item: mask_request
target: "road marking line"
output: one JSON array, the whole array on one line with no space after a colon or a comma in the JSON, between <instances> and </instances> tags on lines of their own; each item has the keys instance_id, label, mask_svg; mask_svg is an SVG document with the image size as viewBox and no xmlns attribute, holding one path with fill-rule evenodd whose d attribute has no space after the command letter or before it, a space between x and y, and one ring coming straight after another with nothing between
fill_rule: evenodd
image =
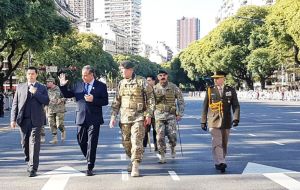
<instances>
[{"instance_id":1,"label":"road marking line","mask_svg":"<svg viewBox=\"0 0 300 190\"><path fill-rule=\"evenodd\" d=\"M35 177L36 178L50 178L42 188L42 190L54 190L52 189L59 190L64 190L65 187L70 177L75 176L84 176L84 173L82 173L78 171L73 168L68 166L64 166L64 167L59 168L45 173L45 174Z\"/></svg>"},{"instance_id":2,"label":"road marking line","mask_svg":"<svg viewBox=\"0 0 300 190\"><path fill-rule=\"evenodd\" d=\"M122 171L122 181L128 181L129 179L129 175L127 171Z\"/></svg>"},{"instance_id":3,"label":"road marking line","mask_svg":"<svg viewBox=\"0 0 300 190\"><path fill-rule=\"evenodd\" d=\"M120 154L121 160L124 161L126 160L126 154Z\"/></svg>"},{"instance_id":4,"label":"road marking line","mask_svg":"<svg viewBox=\"0 0 300 190\"><path fill-rule=\"evenodd\" d=\"M300 182L282 173L264 173L266 174L262 174L266 177L277 183L286 188L290 190L299 190L300 188Z\"/></svg>"},{"instance_id":5,"label":"road marking line","mask_svg":"<svg viewBox=\"0 0 300 190\"><path fill-rule=\"evenodd\" d=\"M257 135L251 134L248 135L251 136L255 137Z\"/></svg>"},{"instance_id":6,"label":"road marking line","mask_svg":"<svg viewBox=\"0 0 300 190\"><path fill-rule=\"evenodd\" d=\"M273 143L280 145L286 145L275 141L270 141Z\"/></svg>"},{"instance_id":7,"label":"road marking line","mask_svg":"<svg viewBox=\"0 0 300 190\"><path fill-rule=\"evenodd\" d=\"M59 190L64 190L64 188L68 181L70 177L71 176L52 176L46 183L43 187L42 190L54 190L52 189Z\"/></svg>"},{"instance_id":8,"label":"road marking line","mask_svg":"<svg viewBox=\"0 0 300 190\"><path fill-rule=\"evenodd\" d=\"M180 179L176 173L175 171L168 171L169 174L174 181L179 181Z\"/></svg>"},{"instance_id":9,"label":"road marking line","mask_svg":"<svg viewBox=\"0 0 300 190\"><path fill-rule=\"evenodd\" d=\"M123 148L123 145L121 144L119 144L120 148Z\"/></svg>"},{"instance_id":10,"label":"road marking line","mask_svg":"<svg viewBox=\"0 0 300 190\"><path fill-rule=\"evenodd\" d=\"M236 130L238 129L232 128L230 129L235 130Z\"/></svg>"}]
</instances>

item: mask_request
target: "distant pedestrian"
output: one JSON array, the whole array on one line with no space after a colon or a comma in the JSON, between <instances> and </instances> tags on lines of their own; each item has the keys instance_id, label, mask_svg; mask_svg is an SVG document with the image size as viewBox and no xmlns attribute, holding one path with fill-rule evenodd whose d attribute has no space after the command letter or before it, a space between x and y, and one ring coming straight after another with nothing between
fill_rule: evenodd
<instances>
[{"instance_id":1,"label":"distant pedestrian","mask_svg":"<svg viewBox=\"0 0 300 190\"><path fill-rule=\"evenodd\" d=\"M229 86L224 84L225 82L226 73L222 71L218 71L213 75L215 86L213 87L208 87L205 98L203 103L203 107L201 124L201 128L206 131L207 129L207 122L212 138L212 152L215 165L215 168L223 173L225 172L227 167L226 161L228 138L229 140L230 129L233 125L234 127L238 126L240 119L240 107L235 89ZM233 111L233 117L231 116Z\"/></svg>"},{"instance_id":2,"label":"distant pedestrian","mask_svg":"<svg viewBox=\"0 0 300 190\"><path fill-rule=\"evenodd\" d=\"M35 177L38 169L39 164L40 142L40 134L41 128L44 124L46 116L44 110L44 105L47 105L49 103L49 99L46 87L35 80L38 75L36 67L28 67L26 74L27 82L19 84L16 91L13 101L11 113L11 127L14 128L18 125L20 130L22 147L25 154L25 160L28 164L29 177Z\"/></svg>"}]
</instances>

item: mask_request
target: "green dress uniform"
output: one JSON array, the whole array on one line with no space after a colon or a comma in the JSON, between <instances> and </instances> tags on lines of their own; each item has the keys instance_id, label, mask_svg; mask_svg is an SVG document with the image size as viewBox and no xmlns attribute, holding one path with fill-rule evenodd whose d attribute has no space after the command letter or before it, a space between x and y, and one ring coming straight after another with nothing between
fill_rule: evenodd
<instances>
[{"instance_id":1,"label":"green dress uniform","mask_svg":"<svg viewBox=\"0 0 300 190\"><path fill-rule=\"evenodd\" d=\"M239 122L240 118L240 107L239 103L235 89L226 85L222 88L222 92L220 93L221 90L216 86L212 88L208 88L203 104L203 107L201 123L204 124L208 123L209 130L211 134L212 138L212 151L213 157L216 167L221 164L227 164L225 159L227 152L227 147L230 130L233 121Z\"/></svg>"}]
</instances>

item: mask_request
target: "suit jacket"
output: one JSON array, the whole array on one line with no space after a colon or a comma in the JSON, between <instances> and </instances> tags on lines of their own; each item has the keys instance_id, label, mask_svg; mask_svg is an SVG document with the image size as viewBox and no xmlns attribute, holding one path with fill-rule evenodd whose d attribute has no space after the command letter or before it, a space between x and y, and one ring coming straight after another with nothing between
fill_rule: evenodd
<instances>
[{"instance_id":1,"label":"suit jacket","mask_svg":"<svg viewBox=\"0 0 300 190\"><path fill-rule=\"evenodd\" d=\"M35 126L43 126L45 122L46 118L44 107L46 105L49 103L49 99L47 89L45 86L37 82L36 82L34 86L34 87L38 88L37 89L36 93L32 95L32 106L30 107L31 111L31 117L32 125ZM14 96L11 113L11 122L16 122L20 127L23 119L26 100L27 100L28 92L28 84L26 83L22 83L17 86L17 89Z\"/></svg>"},{"instance_id":2,"label":"suit jacket","mask_svg":"<svg viewBox=\"0 0 300 190\"><path fill-rule=\"evenodd\" d=\"M75 111L76 115L76 117L75 121L77 125L87 124L90 125L100 125L104 123L103 118L102 110L102 106L108 105L108 97L107 88L105 84L99 81L95 80L93 84L92 89L89 93L93 95L93 102L86 102L84 98L85 93L84 92L84 82L78 82L74 84L71 88L69 88L65 85L66 86L60 86L61 91L65 98L70 98L75 97L77 105L77 107Z\"/></svg>"},{"instance_id":3,"label":"suit jacket","mask_svg":"<svg viewBox=\"0 0 300 190\"><path fill-rule=\"evenodd\" d=\"M222 101L223 105L223 114L222 114L218 111L213 111L209 108L208 91L206 94L203 104L203 109L202 114L201 123L207 123L208 121L208 127L213 128L223 128L227 129L231 128L233 119L234 120L238 120L239 122L240 116L240 107L235 89L229 86L225 85L223 90L223 94L220 95L218 88L216 87L211 88L211 102L215 103L219 101ZM232 118L232 114L233 112L233 116Z\"/></svg>"}]
</instances>

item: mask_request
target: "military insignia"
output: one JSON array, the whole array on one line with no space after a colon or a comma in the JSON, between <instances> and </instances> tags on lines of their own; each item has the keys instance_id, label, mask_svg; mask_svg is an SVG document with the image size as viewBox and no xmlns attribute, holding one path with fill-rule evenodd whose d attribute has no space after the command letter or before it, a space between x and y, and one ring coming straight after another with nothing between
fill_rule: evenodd
<instances>
[{"instance_id":1,"label":"military insignia","mask_svg":"<svg viewBox=\"0 0 300 190\"><path fill-rule=\"evenodd\" d=\"M231 91L227 92L224 94L227 96L232 96L232 95Z\"/></svg>"}]
</instances>

